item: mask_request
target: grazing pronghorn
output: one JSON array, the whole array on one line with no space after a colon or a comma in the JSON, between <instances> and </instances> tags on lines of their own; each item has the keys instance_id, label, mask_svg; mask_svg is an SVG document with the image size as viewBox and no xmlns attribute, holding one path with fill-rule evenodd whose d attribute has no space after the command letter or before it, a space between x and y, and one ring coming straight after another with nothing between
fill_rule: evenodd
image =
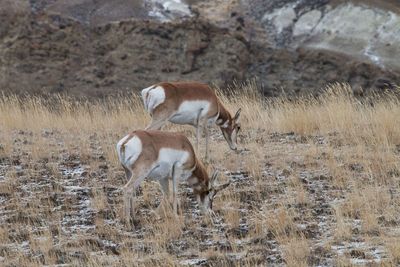
<instances>
[{"instance_id":1,"label":"grazing pronghorn","mask_svg":"<svg viewBox=\"0 0 400 267\"><path fill-rule=\"evenodd\" d=\"M228 186L230 182L220 185L215 185L217 171L210 178L203 164L197 159L192 146L188 139L182 134L171 132L137 130L131 133L120 140L117 145L117 150L120 162L125 170L128 183L123 187L124 195L124 210L126 218L129 220L134 213L134 198L137 188L142 182L146 178L157 181L161 184L162 190L165 196L169 197L169 179L172 178L173 188L173 208L175 213L177 213L177 185L180 179L185 179L193 190L203 211L212 211L212 204L216 193Z\"/></svg>"},{"instance_id":2,"label":"grazing pronghorn","mask_svg":"<svg viewBox=\"0 0 400 267\"><path fill-rule=\"evenodd\" d=\"M141 90L142 97L146 111L152 116L152 123L145 129L152 130L160 130L167 121L178 124L188 124L196 127L196 147L198 152L198 147L200 131L200 126L204 127L206 138L206 161L208 158L208 144L209 132L208 127L213 123L220 127L224 137L232 150L237 150L237 136L240 129L239 117L241 109L239 109L233 117L208 85L196 82L162 82Z\"/></svg>"}]
</instances>

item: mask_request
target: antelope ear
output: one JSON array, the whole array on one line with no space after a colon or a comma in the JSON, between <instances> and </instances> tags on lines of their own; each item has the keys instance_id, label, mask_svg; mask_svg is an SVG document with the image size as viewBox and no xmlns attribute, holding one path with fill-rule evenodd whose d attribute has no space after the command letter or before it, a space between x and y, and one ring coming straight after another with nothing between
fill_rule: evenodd
<instances>
[{"instance_id":1,"label":"antelope ear","mask_svg":"<svg viewBox=\"0 0 400 267\"><path fill-rule=\"evenodd\" d=\"M219 173L219 172L218 170L214 170L214 171L211 177L210 181L210 185L211 187L213 186L215 182L217 177L218 177Z\"/></svg>"},{"instance_id":2,"label":"antelope ear","mask_svg":"<svg viewBox=\"0 0 400 267\"><path fill-rule=\"evenodd\" d=\"M228 181L227 183L220 185L214 187L215 192L218 192L224 189L230 185L231 181Z\"/></svg>"},{"instance_id":3,"label":"antelope ear","mask_svg":"<svg viewBox=\"0 0 400 267\"><path fill-rule=\"evenodd\" d=\"M239 108L236 113L233 119L235 122L238 122L240 116L241 110L241 108Z\"/></svg>"}]
</instances>

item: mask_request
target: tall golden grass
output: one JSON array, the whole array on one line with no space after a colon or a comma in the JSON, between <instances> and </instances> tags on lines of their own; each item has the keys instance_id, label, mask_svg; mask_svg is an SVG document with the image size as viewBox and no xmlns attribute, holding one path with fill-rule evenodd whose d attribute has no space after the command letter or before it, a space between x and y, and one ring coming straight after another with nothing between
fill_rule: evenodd
<instances>
[{"instance_id":1,"label":"tall golden grass","mask_svg":"<svg viewBox=\"0 0 400 267\"><path fill-rule=\"evenodd\" d=\"M320 135L335 134L339 135L348 142L388 146L395 144L400 144L400 99L394 94L388 94L384 96L373 96L360 100L353 95L350 86L345 84L336 84L329 86L320 97L304 97L297 99L289 99L285 97L269 99L265 99L258 91L255 84L250 82L246 84L238 85L233 89L226 91L217 90L219 96L229 109L233 112L240 107L243 111L243 125L245 129L262 129L268 132L292 132L304 135ZM0 127L5 130L22 129L37 131L44 129L55 129L63 131L78 131L89 132L98 131L115 133L130 130L144 128L149 122L150 118L144 111L140 97L136 94L122 96L92 101L75 99L58 95L49 96L48 98L27 96L22 98L14 95L0 97Z\"/></svg>"}]
</instances>

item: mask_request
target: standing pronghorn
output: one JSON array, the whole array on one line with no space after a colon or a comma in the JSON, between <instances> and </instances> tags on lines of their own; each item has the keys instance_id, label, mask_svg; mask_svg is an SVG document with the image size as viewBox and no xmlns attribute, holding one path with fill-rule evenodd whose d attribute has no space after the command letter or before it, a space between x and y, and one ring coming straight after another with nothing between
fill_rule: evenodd
<instances>
[{"instance_id":1,"label":"standing pronghorn","mask_svg":"<svg viewBox=\"0 0 400 267\"><path fill-rule=\"evenodd\" d=\"M157 181L161 184L163 193L169 197L169 179L172 178L173 186L173 207L175 214L177 211L177 185L180 178L185 179L192 188L203 211L211 211L213 200L217 192L227 187L230 182L220 185L215 185L217 174L215 171L210 179L203 164L197 159L192 146L188 139L182 134L170 132L137 130L131 133L120 140L117 145L117 150L120 161L125 170L128 183L123 187L124 195L124 210L126 219L130 220L134 207L133 198L136 193L137 188L145 178Z\"/></svg>"},{"instance_id":2,"label":"standing pronghorn","mask_svg":"<svg viewBox=\"0 0 400 267\"><path fill-rule=\"evenodd\" d=\"M237 136L240 129L239 119L241 108L237 112L233 118L229 112L208 85L196 82L162 82L141 90L142 97L146 111L152 116L152 123L145 129L154 130L160 130L167 121L178 124L188 124L196 127L196 147L198 151L200 128L201 124L204 128L206 137L206 161L208 158L208 142L209 134L208 127L213 123L219 126L222 132L224 137L232 150L237 150Z\"/></svg>"}]
</instances>

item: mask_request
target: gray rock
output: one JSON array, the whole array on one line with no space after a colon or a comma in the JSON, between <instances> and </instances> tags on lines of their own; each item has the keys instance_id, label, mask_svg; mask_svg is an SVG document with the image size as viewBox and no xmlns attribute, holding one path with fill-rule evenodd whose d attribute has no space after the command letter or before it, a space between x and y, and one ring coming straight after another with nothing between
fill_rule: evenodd
<instances>
[{"instance_id":1,"label":"gray rock","mask_svg":"<svg viewBox=\"0 0 400 267\"><path fill-rule=\"evenodd\" d=\"M306 45L309 47L323 49L347 54L351 56L364 58L383 68L389 67L394 68L400 68L400 63L394 56L400 54L400 16L394 13L381 10L381 9L355 5L350 3L341 5L331 10L323 17L315 28L312 34L313 37L311 42ZM296 33L302 32L297 29Z\"/></svg>"},{"instance_id":2,"label":"gray rock","mask_svg":"<svg viewBox=\"0 0 400 267\"><path fill-rule=\"evenodd\" d=\"M298 21L296 23L293 30L293 36L295 36L306 35L311 34L312 30L316 27L321 18L322 14L322 12L318 10L310 10L312 11L306 13L300 17Z\"/></svg>"},{"instance_id":3,"label":"gray rock","mask_svg":"<svg viewBox=\"0 0 400 267\"><path fill-rule=\"evenodd\" d=\"M162 4L165 9L171 12L176 12L184 14L182 15L190 16L191 14L191 12L188 6L188 5L185 4L179 1L174 0L172 1L166 1Z\"/></svg>"},{"instance_id":4,"label":"gray rock","mask_svg":"<svg viewBox=\"0 0 400 267\"><path fill-rule=\"evenodd\" d=\"M272 13L266 13L263 17L262 21L272 21L278 33L282 32L282 30L292 25L294 20L296 19L296 13L293 7L289 6L285 6L285 7L279 9L275 9Z\"/></svg>"}]
</instances>

